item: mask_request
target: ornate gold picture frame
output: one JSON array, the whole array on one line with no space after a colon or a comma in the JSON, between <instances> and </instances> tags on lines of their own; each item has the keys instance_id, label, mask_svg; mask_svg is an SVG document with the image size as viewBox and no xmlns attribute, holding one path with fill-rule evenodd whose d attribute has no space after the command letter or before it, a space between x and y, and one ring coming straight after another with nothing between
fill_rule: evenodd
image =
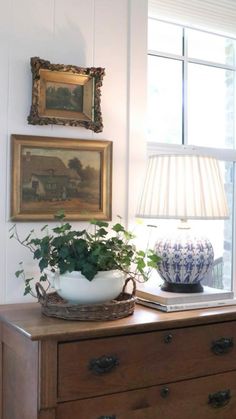
<instances>
[{"instance_id":1,"label":"ornate gold picture frame","mask_svg":"<svg viewBox=\"0 0 236 419\"><path fill-rule=\"evenodd\" d=\"M57 64L52 64L48 61L35 57L31 57L31 68L33 81L32 86L32 103L30 113L28 117L29 124L40 125L56 124L74 126L81 126L96 132L101 132L103 128L101 109L101 89L103 78L105 72L104 68L86 68L69 65Z\"/></svg>"},{"instance_id":2,"label":"ornate gold picture frame","mask_svg":"<svg viewBox=\"0 0 236 419\"><path fill-rule=\"evenodd\" d=\"M55 214L58 210L63 209L68 220L88 220L92 219L111 220L111 208L112 184L111 180L112 172L112 142L104 140L80 140L63 138L19 135L11 135L12 157L11 204L11 219L20 221L47 220L53 220Z\"/></svg>"}]
</instances>

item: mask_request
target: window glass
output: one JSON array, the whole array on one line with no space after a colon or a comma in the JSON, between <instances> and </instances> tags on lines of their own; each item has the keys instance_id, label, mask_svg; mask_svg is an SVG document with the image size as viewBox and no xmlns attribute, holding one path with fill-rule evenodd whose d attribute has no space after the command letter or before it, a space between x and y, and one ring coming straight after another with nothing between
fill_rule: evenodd
<instances>
[{"instance_id":1,"label":"window glass","mask_svg":"<svg viewBox=\"0 0 236 419\"><path fill-rule=\"evenodd\" d=\"M188 29L188 56L192 58L209 61L215 62L220 64L235 65L236 41L232 39L217 35L204 32L197 30L192 30Z\"/></svg>"},{"instance_id":2,"label":"window glass","mask_svg":"<svg viewBox=\"0 0 236 419\"><path fill-rule=\"evenodd\" d=\"M235 112L234 108L235 96L235 72L219 68L196 64L189 63L188 72L188 143L195 145L222 148L234 148Z\"/></svg>"},{"instance_id":3,"label":"window glass","mask_svg":"<svg viewBox=\"0 0 236 419\"><path fill-rule=\"evenodd\" d=\"M158 51L165 52L177 55L182 55L182 47L183 43L182 38L183 31L181 27L176 25L159 22L153 19L149 19L148 30L148 49Z\"/></svg>"},{"instance_id":4,"label":"window glass","mask_svg":"<svg viewBox=\"0 0 236 419\"><path fill-rule=\"evenodd\" d=\"M233 243L235 239L235 234L233 228L233 215L235 211L234 193L235 187L235 166L236 162L235 139L236 104L236 85L235 81L236 61L236 40L210 33L154 20L149 20L149 49L151 54L148 59L148 147L149 153L156 153L158 148L168 153L176 149L181 150L181 144L196 148L197 152L205 154L211 149L211 154L220 159L229 209L230 218L226 220L191 220L192 229L199 235L208 237L213 245L215 256L214 268L209 277L204 279L203 284L217 288L232 289L232 272L235 271L233 253ZM148 236L148 242L155 242L156 237L176 228L176 220L161 220L148 220L146 224L158 226ZM183 92L185 92L186 101L183 101ZM182 45L187 46L183 52ZM174 53L180 57L173 57Z\"/></svg>"},{"instance_id":5,"label":"window glass","mask_svg":"<svg viewBox=\"0 0 236 419\"><path fill-rule=\"evenodd\" d=\"M191 222L198 235L200 234L208 238L212 244L214 251L214 263L212 272L202 282L202 284L215 288L230 290L232 289L232 240L233 242L232 229L233 222L232 218L233 198L233 162L221 162L225 184L225 188L228 205L229 208L230 218L225 220L212 220L208 221L192 220Z\"/></svg>"},{"instance_id":6,"label":"window glass","mask_svg":"<svg viewBox=\"0 0 236 419\"><path fill-rule=\"evenodd\" d=\"M172 144L181 144L182 140L182 61L161 58L154 56L149 56L148 63L148 141Z\"/></svg>"}]
</instances>

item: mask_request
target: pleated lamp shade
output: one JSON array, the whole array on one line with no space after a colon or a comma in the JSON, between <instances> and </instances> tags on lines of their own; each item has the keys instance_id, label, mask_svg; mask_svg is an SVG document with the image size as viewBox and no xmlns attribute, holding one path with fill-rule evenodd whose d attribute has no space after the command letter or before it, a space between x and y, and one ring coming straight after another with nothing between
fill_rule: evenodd
<instances>
[{"instance_id":1,"label":"pleated lamp shade","mask_svg":"<svg viewBox=\"0 0 236 419\"><path fill-rule=\"evenodd\" d=\"M200 219L224 219L228 217L228 210L224 187L218 162L214 157L186 154L184 155L156 155L149 158L144 185L137 211L137 216L143 218Z\"/></svg>"}]
</instances>

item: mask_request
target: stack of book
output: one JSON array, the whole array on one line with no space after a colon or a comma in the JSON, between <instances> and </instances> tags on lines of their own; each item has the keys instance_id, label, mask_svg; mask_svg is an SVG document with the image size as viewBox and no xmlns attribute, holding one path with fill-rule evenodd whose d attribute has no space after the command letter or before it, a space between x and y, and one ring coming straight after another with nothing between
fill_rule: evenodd
<instances>
[{"instance_id":1,"label":"stack of book","mask_svg":"<svg viewBox=\"0 0 236 419\"><path fill-rule=\"evenodd\" d=\"M204 286L204 291L201 293L175 293L162 291L159 286L149 282L139 285L136 293L137 297L137 303L141 304L148 307L153 308L167 312L190 310L211 307L217 307L231 305L236 305L236 298L235 300L233 291L223 290Z\"/></svg>"}]
</instances>

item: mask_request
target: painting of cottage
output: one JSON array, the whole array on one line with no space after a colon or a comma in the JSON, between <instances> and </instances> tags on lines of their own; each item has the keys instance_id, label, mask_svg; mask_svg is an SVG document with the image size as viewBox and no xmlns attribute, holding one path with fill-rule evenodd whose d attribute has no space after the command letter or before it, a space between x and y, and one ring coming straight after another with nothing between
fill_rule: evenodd
<instances>
[{"instance_id":1,"label":"painting of cottage","mask_svg":"<svg viewBox=\"0 0 236 419\"><path fill-rule=\"evenodd\" d=\"M69 208L85 209L97 211L100 207L100 181L100 152L95 153L87 151L63 150L52 148L45 149L24 147L22 149L21 163L22 169L22 190L21 203L23 209L31 211L35 209L44 211L48 202L53 212L62 207L66 209Z\"/></svg>"}]
</instances>

